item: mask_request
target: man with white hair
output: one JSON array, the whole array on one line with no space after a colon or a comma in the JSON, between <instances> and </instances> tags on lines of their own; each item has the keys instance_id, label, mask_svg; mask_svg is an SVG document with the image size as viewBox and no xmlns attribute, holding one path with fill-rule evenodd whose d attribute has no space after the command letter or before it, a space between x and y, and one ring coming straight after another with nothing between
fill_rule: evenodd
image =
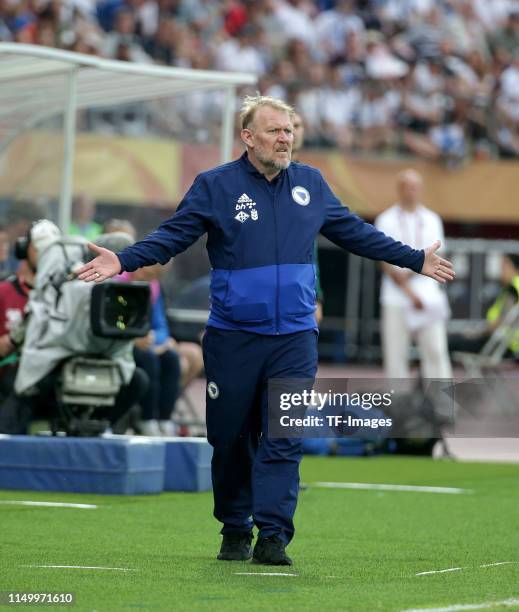
<instances>
[{"instance_id":1,"label":"man with white hair","mask_svg":"<svg viewBox=\"0 0 519 612\"><path fill-rule=\"evenodd\" d=\"M143 240L116 255L92 244L90 248L99 255L77 272L81 280L100 282L114 275L158 262L164 263L187 248L207 231L207 247L212 267L211 310L203 343L205 368L208 382L206 398L208 438L213 447L212 474L216 518L223 523L223 540L218 560L246 560L269 565L292 565L284 549L294 535L293 518L297 501L302 442L297 438L276 438L268 436L268 381L276 378L314 380L317 368L317 326L315 316L315 282L314 241L319 232L343 248L360 255L388 261L445 282L453 278L451 263L435 255L439 242L420 252L390 238L353 214L336 198L318 170L301 163L291 164L294 110L283 101L264 96L246 97L241 110L241 138L247 150L239 159L198 175L174 215ZM253 525L260 531L253 553L251 549Z\"/></svg>"},{"instance_id":2,"label":"man with white hair","mask_svg":"<svg viewBox=\"0 0 519 612\"><path fill-rule=\"evenodd\" d=\"M416 340L420 356L422 377L427 378L452 378L452 372L447 343L446 321L450 313L446 295L433 280L410 270L401 270L388 263L382 263L383 275L380 299L382 308L382 340L384 368L388 378L409 379L409 351L412 338ZM401 172L397 178L399 202L385 211L374 222L378 229L418 249L426 247L429 240L443 239L443 226L439 215L423 206L420 202L422 179L419 173L409 168Z\"/></svg>"}]
</instances>

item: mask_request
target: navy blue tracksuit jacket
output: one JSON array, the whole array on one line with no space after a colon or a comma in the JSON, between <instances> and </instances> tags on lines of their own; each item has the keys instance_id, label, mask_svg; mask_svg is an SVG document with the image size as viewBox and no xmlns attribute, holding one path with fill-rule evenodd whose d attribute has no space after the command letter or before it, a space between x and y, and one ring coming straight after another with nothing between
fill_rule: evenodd
<instances>
[{"instance_id":1,"label":"navy blue tracksuit jacket","mask_svg":"<svg viewBox=\"0 0 519 612\"><path fill-rule=\"evenodd\" d=\"M211 311L207 326L230 330L241 330L267 335L287 334L315 328L316 274L313 258L313 246L316 235L320 232L337 245L355 254L377 260L382 260L420 272L424 261L424 253L394 240L350 212L335 196L317 169L299 163L291 165L270 182L250 163L246 153L237 160L200 174L196 179L173 216L164 222L145 239L119 253L122 270L129 271L158 262L163 263L186 249L207 231L208 236L207 247L212 268L211 291Z\"/></svg>"}]
</instances>

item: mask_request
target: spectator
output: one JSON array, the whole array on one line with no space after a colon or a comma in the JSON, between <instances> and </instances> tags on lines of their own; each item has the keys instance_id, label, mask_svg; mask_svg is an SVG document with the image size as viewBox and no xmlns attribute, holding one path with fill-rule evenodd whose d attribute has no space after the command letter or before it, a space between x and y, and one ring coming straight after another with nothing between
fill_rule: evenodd
<instances>
[{"instance_id":1,"label":"spectator","mask_svg":"<svg viewBox=\"0 0 519 612\"><path fill-rule=\"evenodd\" d=\"M500 278L501 288L495 300L486 313L486 320L483 329L476 329L461 335L451 336L449 343L449 347L454 350L478 353L483 347L493 333L501 324L510 310L519 303L519 254L511 253L502 255L501 272ZM519 359L519 329L508 346L508 354Z\"/></svg>"},{"instance_id":2,"label":"spectator","mask_svg":"<svg viewBox=\"0 0 519 612\"><path fill-rule=\"evenodd\" d=\"M145 52L141 44L141 39L135 34L136 26L135 12L128 7L120 7L116 14L114 25L114 30L106 35L103 44L103 55L109 58L116 58L118 53L123 53L128 57L128 61L147 63L151 61Z\"/></svg>"},{"instance_id":3,"label":"spectator","mask_svg":"<svg viewBox=\"0 0 519 612\"><path fill-rule=\"evenodd\" d=\"M184 0L180 2L178 14L180 19L190 26L202 39L211 40L222 30L224 22L221 3L210 0Z\"/></svg>"},{"instance_id":4,"label":"spectator","mask_svg":"<svg viewBox=\"0 0 519 612\"><path fill-rule=\"evenodd\" d=\"M264 76L261 89L265 95L286 99L289 97L291 91L297 84L298 76L293 64L286 59L282 59L275 64L271 72Z\"/></svg>"},{"instance_id":5,"label":"spectator","mask_svg":"<svg viewBox=\"0 0 519 612\"><path fill-rule=\"evenodd\" d=\"M151 329L146 337L140 338L135 341L134 354L136 364L146 372L150 381L150 386L145 401L141 403L141 419L140 428L142 434L153 436L170 436L175 434L175 427L171 419L175 404L180 392L181 384L181 372L180 357L176 350L174 341L170 338L163 300L158 280L160 273L157 265L140 269L123 277L132 280L149 282L152 294L152 316Z\"/></svg>"},{"instance_id":6,"label":"spectator","mask_svg":"<svg viewBox=\"0 0 519 612\"><path fill-rule=\"evenodd\" d=\"M359 106L361 96L357 87L346 88L344 85L341 67L337 65L330 69L329 85L321 90L319 103L323 134L327 142L346 150L352 146L354 135L354 119Z\"/></svg>"},{"instance_id":7,"label":"spectator","mask_svg":"<svg viewBox=\"0 0 519 612\"><path fill-rule=\"evenodd\" d=\"M380 22L390 21L389 22L407 23L421 18L430 11L434 4L434 0L381 0L376 3L378 7L377 12Z\"/></svg>"},{"instance_id":8,"label":"spectator","mask_svg":"<svg viewBox=\"0 0 519 612\"><path fill-rule=\"evenodd\" d=\"M278 0L273 3L275 17L279 24L284 39L297 39L303 41L309 46L313 46L315 38L315 28L311 16L313 9L312 3L302 0Z\"/></svg>"},{"instance_id":9,"label":"spectator","mask_svg":"<svg viewBox=\"0 0 519 612\"><path fill-rule=\"evenodd\" d=\"M512 64L501 74L500 81L500 92L496 104L498 125L497 140L503 156L519 156L519 49L517 49Z\"/></svg>"},{"instance_id":10,"label":"spectator","mask_svg":"<svg viewBox=\"0 0 519 612\"><path fill-rule=\"evenodd\" d=\"M370 32L366 35L365 68L366 74L370 79L385 80L396 79L405 76L408 72L408 67L406 63L400 60L392 53L378 32Z\"/></svg>"},{"instance_id":11,"label":"spectator","mask_svg":"<svg viewBox=\"0 0 519 612\"><path fill-rule=\"evenodd\" d=\"M72 221L68 232L73 235L80 235L91 241L95 240L102 233L102 227L94 220L96 212L96 207L95 200L91 197L85 194L81 194L74 199L72 209Z\"/></svg>"},{"instance_id":12,"label":"spectator","mask_svg":"<svg viewBox=\"0 0 519 612\"><path fill-rule=\"evenodd\" d=\"M504 51L509 57L513 57L519 46L519 10L510 13L510 14L504 28L495 32L490 39L490 44L494 52L500 51Z\"/></svg>"},{"instance_id":13,"label":"spectator","mask_svg":"<svg viewBox=\"0 0 519 612\"><path fill-rule=\"evenodd\" d=\"M152 59L158 63L168 65L173 65L176 58L175 44L175 40L177 28L175 20L167 16L160 17L156 34L147 38L144 44L144 50Z\"/></svg>"},{"instance_id":14,"label":"spectator","mask_svg":"<svg viewBox=\"0 0 519 612\"><path fill-rule=\"evenodd\" d=\"M407 37L412 47L414 48L418 58L431 57L440 57L442 42L448 38L448 32L445 21L445 15L437 5L432 5L429 9L420 19L412 20L409 28L407 32Z\"/></svg>"},{"instance_id":15,"label":"spectator","mask_svg":"<svg viewBox=\"0 0 519 612\"><path fill-rule=\"evenodd\" d=\"M315 25L319 47L329 61L345 54L349 37L352 33L358 34L365 29L363 21L356 13L353 0L338 0L333 9L326 10L320 13L316 20Z\"/></svg>"},{"instance_id":16,"label":"spectator","mask_svg":"<svg viewBox=\"0 0 519 612\"><path fill-rule=\"evenodd\" d=\"M0 225L0 280L3 280L15 272L18 267L18 261L11 255L10 246L9 235L4 225Z\"/></svg>"},{"instance_id":17,"label":"spectator","mask_svg":"<svg viewBox=\"0 0 519 612\"><path fill-rule=\"evenodd\" d=\"M357 110L357 120L359 131L359 142L360 148L364 151L374 151L389 146L392 142L394 136L392 111L390 102L383 88L382 84L374 81L367 81L363 86L363 91L362 98L356 101L355 107Z\"/></svg>"},{"instance_id":18,"label":"spectator","mask_svg":"<svg viewBox=\"0 0 519 612\"><path fill-rule=\"evenodd\" d=\"M230 38L219 46L216 53L215 64L216 68L221 70L249 72L260 75L266 72L267 66L264 58L255 44L258 38L260 31L257 27L245 26L237 34L236 38Z\"/></svg>"},{"instance_id":19,"label":"spectator","mask_svg":"<svg viewBox=\"0 0 519 612\"><path fill-rule=\"evenodd\" d=\"M302 88L296 98L297 106L300 110L305 122L305 130L307 142L313 145L323 144L324 135L322 109L323 95L326 86L328 73L326 67L320 63L314 62L308 68L308 82L306 86Z\"/></svg>"},{"instance_id":20,"label":"spectator","mask_svg":"<svg viewBox=\"0 0 519 612\"><path fill-rule=\"evenodd\" d=\"M462 139L459 128L443 120L451 115L455 105L450 99L468 99L468 129L464 135L466 152L478 157L496 155L516 158L519 154L517 121L510 119L515 102L496 85L506 86L508 71L519 43L519 2L515 0L368 0L272 0L211 2L207 0L92 0L73 0L62 5L50 2L7 2L0 6L0 39L52 46L126 61L153 62L189 68L249 71L261 76L260 88L263 93L284 98L300 108L307 126L309 143L354 148L359 144L344 125L349 123L348 104L337 111L340 137L330 137L334 122L327 111L324 119L317 110L322 91L327 91L327 99L339 98L366 77L388 88L389 115L404 128L402 139L392 127L391 146L427 159L444 158L437 143ZM194 99L196 108L179 112L174 104L156 104L141 131L158 127L177 137L193 132L197 142L210 142L219 127L219 109L207 116L204 111L214 105L210 94L206 92ZM413 76L401 93L398 82L411 72ZM337 86L334 65L341 65L342 83ZM366 150L377 149L363 140L361 129L361 142ZM117 129L130 129L128 121L118 123ZM98 121L99 129L106 128L106 122Z\"/></svg>"},{"instance_id":21,"label":"spectator","mask_svg":"<svg viewBox=\"0 0 519 612\"><path fill-rule=\"evenodd\" d=\"M475 13L487 32L492 34L504 27L508 16L515 6L517 9L517 3L513 0L493 0L490 2L487 0L473 0L473 2Z\"/></svg>"},{"instance_id":22,"label":"spectator","mask_svg":"<svg viewBox=\"0 0 519 612\"><path fill-rule=\"evenodd\" d=\"M152 316L151 329L148 335L135 341L134 355L137 365L145 371L150 381L148 393L145 400L141 404L140 422L137 426L143 435L156 436L170 436L175 434L175 427L171 419L175 402L181 390L203 371L203 361L200 347L193 343L178 343L170 336L159 279L164 268L158 265L147 268L143 268L131 274L120 275L121 280L138 280L150 283L152 298ZM126 232L135 240L137 231L129 221L120 219L111 219L105 223L104 229L107 233Z\"/></svg>"},{"instance_id":23,"label":"spectator","mask_svg":"<svg viewBox=\"0 0 519 612\"><path fill-rule=\"evenodd\" d=\"M476 16L473 3L468 0L461 0L446 16L446 27L448 39L454 44L454 50L458 56L465 57L471 53L475 52L483 56L487 62L490 58L490 54L489 41L486 35L485 28Z\"/></svg>"}]
</instances>

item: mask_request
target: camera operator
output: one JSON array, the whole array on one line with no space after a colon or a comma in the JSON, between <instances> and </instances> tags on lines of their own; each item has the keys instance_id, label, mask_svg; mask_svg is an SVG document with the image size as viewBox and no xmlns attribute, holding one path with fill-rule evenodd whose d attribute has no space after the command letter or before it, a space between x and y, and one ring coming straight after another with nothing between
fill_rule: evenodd
<instances>
[{"instance_id":1,"label":"camera operator","mask_svg":"<svg viewBox=\"0 0 519 612\"><path fill-rule=\"evenodd\" d=\"M18 369L19 351L25 332L25 312L30 293L34 284L39 252L43 250L60 237L61 233L58 227L49 221L43 220L33 224L29 229L26 236L18 238L15 245L15 256L20 262L17 272L0 284L0 365L0 433L26 433L30 418L31 405L14 395L14 383Z\"/></svg>"},{"instance_id":2,"label":"camera operator","mask_svg":"<svg viewBox=\"0 0 519 612\"><path fill-rule=\"evenodd\" d=\"M84 334L76 337L77 345L73 351L71 347L59 346L59 339L50 341L44 334L55 324L53 306L57 306L63 283L73 282L70 273L65 280L63 274L64 260L67 256L66 243L71 244L77 253L84 253L84 239L62 239L59 229L49 221L43 219L32 226L25 240L25 253L21 242L18 251L20 257L25 256L36 272L36 265L41 263L27 307L28 313L22 325L11 331L9 339L4 339L2 346L8 351L18 350L21 354L16 376L11 375L11 386L14 380L15 390L4 404L6 414L0 420L0 431L7 433L26 433L32 415L36 414L49 418L57 417L57 401L56 394L63 364L67 359L81 352L81 342L90 332L89 328ZM109 421L111 427L144 395L148 386L148 378L143 371L135 368L130 348L129 360L122 350L116 350L115 362L120 366L122 383L113 405L97 409L95 414ZM69 314L71 319L88 328L90 327L84 316L85 297L79 293L72 302L77 308ZM113 238L99 237L99 243L106 248L126 246L132 242L128 237L119 235ZM47 254L55 244L59 246L57 254ZM109 347L113 342L104 341ZM84 351L88 352L88 347L84 345ZM118 358L125 363L117 363Z\"/></svg>"}]
</instances>

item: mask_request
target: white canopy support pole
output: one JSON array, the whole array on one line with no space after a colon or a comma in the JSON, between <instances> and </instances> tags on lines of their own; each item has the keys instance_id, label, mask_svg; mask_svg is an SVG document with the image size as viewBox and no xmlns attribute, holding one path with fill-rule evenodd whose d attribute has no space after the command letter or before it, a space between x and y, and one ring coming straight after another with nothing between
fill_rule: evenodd
<instances>
[{"instance_id":1,"label":"white canopy support pole","mask_svg":"<svg viewBox=\"0 0 519 612\"><path fill-rule=\"evenodd\" d=\"M236 88L232 86L226 88L226 93L224 103L222 120L220 146L220 159L222 164L232 160L234 135L234 122L235 110Z\"/></svg>"},{"instance_id":2,"label":"white canopy support pole","mask_svg":"<svg viewBox=\"0 0 519 612\"><path fill-rule=\"evenodd\" d=\"M64 136L63 165L58 217L58 224L63 233L67 233L69 229L71 218L72 190L73 182L74 158L75 150L77 86L78 67L74 67L70 72L68 76L66 106L64 116Z\"/></svg>"}]
</instances>

